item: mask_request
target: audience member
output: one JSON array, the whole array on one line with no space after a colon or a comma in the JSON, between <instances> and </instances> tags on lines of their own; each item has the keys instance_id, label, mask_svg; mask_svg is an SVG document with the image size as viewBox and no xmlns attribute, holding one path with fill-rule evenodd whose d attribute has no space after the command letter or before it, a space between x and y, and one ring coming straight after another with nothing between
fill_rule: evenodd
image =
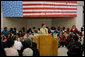
<instances>
[{"instance_id":1,"label":"audience member","mask_svg":"<svg viewBox=\"0 0 85 57\"><path fill-rule=\"evenodd\" d=\"M72 46L71 44L69 49L68 50L68 54L67 52L68 56L82 56L81 45L80 41L79 43L78 40L79 39L78 36L74 36L74 43L73 41Z\"/></svg>"},{"instance_id":2,"label":"audience member","mask_svg":"<svg viewBox=\"0 0 85 57\"><path fill-rule=\"evenodd\" d=\"M79 32L75 25L73 25L71 29L71 32L75 33L79 33Z\"/></svg>"},{"instance_id":3,"label":"audience member","mask_svg":"<svg viewBox=\"0 0 85 57\"><path fill-rule=\"evenodd\" d=\"M6 55L2 42L0 40L0 56L6 56Z\"/></svg>"},{"instance_id":4,"label":"audience member","mask_svg":"<svg viewBox=\"0 0 85 57\"><path fill-rule=\"evenodd\" d=\"M24 48L22 55L25 56L33 56L33 50L30 48L26 48L25 50Z\"/></svg>"},{"instance_id":5,"label":"audience member","mask_svg":"<svg viewBox=\"0 0 85 57\"><path fill-rule=\"evenodd\" d=\"M6 36L10 33L7 29L7 28L6 26L2 32L4 35L5 36Z\"/></svg>"},{"instance_id":6,"label":"audience member","mask_svg":"<svg viewBox=\"0 0 85 57\"><path fill-rule=\"evenodd\" d=\"M31 48L33 51L33 56L40 56L39 50L37 48L37 44L33 42L32 43L32 47Z\"/></svg>"},{"instance_id":7,"label":"audience member","mask_svg":"<svg viewBox=\"0 0 85 57\"><path fill-rule=\"evenodd\" d=\"M70 32L70 28L67 28L66 33L69 34Z\"/></svg>"},{"instance_id":8,"label":"audience member","mask_svg":"<svg viewBox=\"0 0 85 57\"><path fill-rule=\"evenodd\" d=\"M32 29L30 27L28 31L27 29L27 35L33 35Z\"/></svg>"},{"instance_id":9,"label":"audience member","mask_svg":"<svg viewBox=\"0 0 85 57\"><path fill-rule=\"evenodd\" d=\"M36 27L33 27L33 31L32 29L33 33L37 33Z\"/></svg>"},{"instance_id":10,"label":"audience member","mask_svg":"<svg viewBox=\"0 0 85 57\"><path fill-rule=\"evenodd\" d=\"M10 31L7 30L7 27L5 27L3 31L1 33L1 41L3 45L3 47L5 51L1 51L1 52L5 52L6 54L6 56L40 56L40 54L37 48L37 44L33 42L33 38L38 38L40 34L49 34L53 35L54 38L58 38L58 47L62 47L60 46L65 47L68 49L68 56L78 55L81 56L84 50L84 31L83 33L84 29L82 27L80 32L79 30L78 32L78 30L74 24L71 29L70 31L70 28L65 29L65 28L64 26L62 31L60 27L60 26L56 29L55 27L51 27L51 29L45 26L47 25L43 24L42 23L42 28L40 29L39 27L37 31L35 27L33 27L33 31L30 27L29 30L26 31L24 27L20 30L22 31L17 32L16 28L10 28ZM5 53L1 54L3 53L0 54L2 55ZM31 51L31 53L28 52Z\"/></svg>"},{"instance_id":11,"label":"audience member","mask_svg":"<svg viewBox=\"0 0 85 57\"><path fill-rule=\"evenodd\" d=\"M7 46L9 47L5 48L6 56L19 56L18 52L14 47L14 40L10 39L7 41Z\"/></svg>"},{"instance_id":12,"label":"audience member","mask_svg":"<svg viewBox=\"0 0 85 57\"><path fill-rule=\"evenodd\" d=\"M66 28L64 26L62 30L64 33L66 30Z\"/></svg>"},{"instance_id":13,"label":"audience member","mask_svg":"<svg viewBox=\"0 0 85 57\"><path fill-rule=\"evenodd\" d=\"M40 33L40 28L38 28L38 33Z\"/></svg>"},{"instance_id":14,"label":"audience member","mask_svg":"<svg viewBox=\"0 0 85 57\"><path fill-rule=\"evenodd\" d=\"M56 31L58 34L61 30L60 26L59 26Z\"/></svg>"},{"instance_id":15,"label":"audience member","mask_svg":"<svg viewBox=\"0 0 85 57\"><path fill-rule=\"evenodd\" d=\"M17 29L15 28L14 28L13 33L16 37L17 31Z\"/></svg>"}]
</instances>

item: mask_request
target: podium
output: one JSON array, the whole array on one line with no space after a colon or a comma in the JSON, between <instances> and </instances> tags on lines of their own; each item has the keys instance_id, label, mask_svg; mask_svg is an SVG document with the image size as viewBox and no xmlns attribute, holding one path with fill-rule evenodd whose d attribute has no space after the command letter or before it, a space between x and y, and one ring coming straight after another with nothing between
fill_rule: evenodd
<instances>
[{"instance_id":1,"label":"podium","mask_svg":"<svg viewBox=\"0 0 85 57\"><path fill-rule=\"evenodd\" d=\"M58 56L58 39L57 38L53 38L52 35L40 35L39 38L34 38L33 40L36 44L37 42L37 47L40 53L40 56Z\"/></svg>"}]
</instances>

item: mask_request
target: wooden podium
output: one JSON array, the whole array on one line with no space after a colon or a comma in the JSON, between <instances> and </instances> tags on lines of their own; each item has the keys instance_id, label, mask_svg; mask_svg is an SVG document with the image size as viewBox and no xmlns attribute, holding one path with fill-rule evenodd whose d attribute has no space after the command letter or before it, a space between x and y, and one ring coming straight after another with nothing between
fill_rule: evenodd
<instances>
[{"instance_id":1,"label":"wooden podium","mask_svg":"<svg viewBox=\"0 0 85 57\"><path fill-rule=\"evenodd\" d=\"M58 39L57 38L53 38L52 35L40 35L40 37L38 38L34 38L33 40L36 44L37 42L37 47L40 53L40 56L58 56Z\"/></svg>"}]
</instances>

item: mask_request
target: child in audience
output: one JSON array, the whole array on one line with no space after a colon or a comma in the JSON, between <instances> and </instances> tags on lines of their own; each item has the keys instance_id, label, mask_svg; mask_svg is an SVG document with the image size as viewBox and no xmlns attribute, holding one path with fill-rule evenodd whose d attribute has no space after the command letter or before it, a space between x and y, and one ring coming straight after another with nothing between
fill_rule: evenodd
<instances>
[{"instance_id":1,"label":"child in audience","mask_svg":"<svg viewBox=\"0 0 85 57\"><path fill-rule=\"evenodd\" d=\"M40 28L38 28L38 35L40 32Z\"/></svg>"},{"instance_id":2,"label":"child in audience","mask_svg":"<svg viewBox=\"0 0 85 57\"><path fill-rule=\"evenodd\" d=\"M65 47L66 45L66 37L64 35L60 37L60 46Z\"/></svg>"},{"instance_id":3,"label":"child in audience","mask_svg":"<svg viewBox=\"0 0 85 57\"><path fill-rule=\"evenodd\" d=\"M61 30L61 27L59 26L56 31L58 34Z\"/></svg>"},{"instance_id":4,"label":"child in audience","mask_svg":"<svg viewBox=\"0 0 85 57\"><path fill-rule=\"evenodd\" d=\"M67 28L66 33L69 34L70 32L70 28Z\"/></svg>"},{"instance_id":5,"label":"child in audience","mask_svg":"<svg viewBox=\"0 0 85 57\"><path fill-rule=\"evenodd\" d=\"M64 33L66 30L66 28L64 26L62 30Z\"/></svg>"},{"instance_id":6,"label":"child in audience","mask_svg":"<svg viewBox=\"0 0 85 57\"><path fill-rule=\"evenodd\" d=\"M1 40L2 42L6 42L7 40L6 36L3 36Z\"/></svg>"},{"instance_id":7,"label":"child in audience","mask_svg":"<svg viewBox=\"0 0 85 57\"><path fill-rule=\"evenodd\" d=\"M63 36L62 35L58 38L60 38L60 46L63 47Z\"/></svg>"}]
</instances>

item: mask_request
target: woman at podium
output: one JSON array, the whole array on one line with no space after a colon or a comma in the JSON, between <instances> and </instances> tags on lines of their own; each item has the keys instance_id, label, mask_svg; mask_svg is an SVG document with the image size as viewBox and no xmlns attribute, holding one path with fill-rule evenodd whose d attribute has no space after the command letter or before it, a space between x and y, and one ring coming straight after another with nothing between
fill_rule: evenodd
<instances>
[{"instance_id":1,"label":"woman at podium","mask_svg":"<svg viewBox=\"0 0 85 57\"><path fill-rule=\"evenodd\" d=\"M48 29L47 29L45 24L42 24L42 28L40 30L40 34L48 34Z\"/></svg>"}]
</instances>

